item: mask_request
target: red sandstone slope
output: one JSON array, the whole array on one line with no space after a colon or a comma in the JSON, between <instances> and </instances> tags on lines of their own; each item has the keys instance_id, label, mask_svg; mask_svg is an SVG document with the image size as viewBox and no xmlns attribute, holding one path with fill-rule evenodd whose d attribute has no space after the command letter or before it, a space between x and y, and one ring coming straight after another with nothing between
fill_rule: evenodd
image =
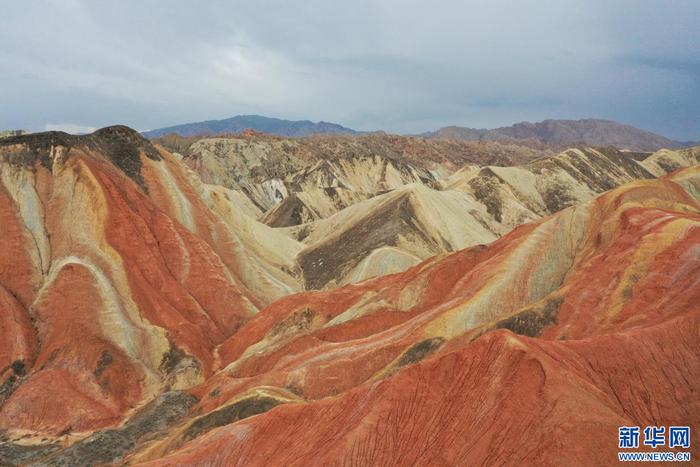
<instances>
[{"instance_id":1,"label":"red sandstone slope","mask_svg":"<svg viewBox=\"0 0 700 467\"><path fill-rule=\"evenodd\" d=\"M691 425L694 434L700 429L700 255L700 168L696 167L657 181L636 182L608 193L591 202L517 229L488 247L477 247L428 261L404 273L321 293L307 293L283 298L254 317L219 348L222 363L231 363L192 393L201 398L194 413L205 413L139 454L134 460L153 459L179 449L152 465L204 464L209 465L467 465L482 464L597 465L616 462L618 425ZM240 421L234 415L218 425L212 415L223 418L244 401L261 400L264 394L273 401L265 414ZM695 458L700 453L696 442L691 446Z\"/></svg>"},{"instance_id":2,"label":"red sandstone slope","mask_svg":"<svg viewBox=\"0 0 700 467\"><path fill-rule=\"evenodd\" d=\"M189 387L202 381L215 367L214 348L235 331L252 314L278 294L277 281L264 276L264 264L217 212L205 205L202 195L180 163L126 127L111 127L81 138L59 133L31 135L4 140L0 146L0 221L3 237L0 247L0 429L33 430L53 435L90 430L119 423L132 408L166 390Z\"/></svg>"}]
</instances>

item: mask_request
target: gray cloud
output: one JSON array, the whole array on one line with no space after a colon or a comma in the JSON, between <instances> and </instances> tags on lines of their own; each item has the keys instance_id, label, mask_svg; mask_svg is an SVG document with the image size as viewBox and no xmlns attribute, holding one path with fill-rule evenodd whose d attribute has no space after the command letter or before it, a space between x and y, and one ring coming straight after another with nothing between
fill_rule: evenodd
<instances>
[{"instance_id":1,"label":"gray cloud","mask_svg":"<svg viewBox=\"0 0 700 467\"><path fill-rule=\"evenodd\" d=\"M622 121L681 139L700 139L700 30L694 24L700 16L700 3L692 0L616 0L437 1L397 0L341 2L335 0L279 1L147 1L96 2L84 0L3 3L3 27L0 31L0 128L45 129L49 124L82 129L121 122L142 129L245 113L333 121L360 129L418 132L449 124L488 127L546 118L602 117Z\"/></svg>"}]
</instances>

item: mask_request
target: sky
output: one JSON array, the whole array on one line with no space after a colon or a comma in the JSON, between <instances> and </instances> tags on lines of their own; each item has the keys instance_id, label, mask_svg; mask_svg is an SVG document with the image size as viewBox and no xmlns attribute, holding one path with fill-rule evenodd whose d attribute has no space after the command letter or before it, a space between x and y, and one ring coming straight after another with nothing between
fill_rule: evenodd
<instances>
[{"instance_id":1,"label":"sky","mask_svg":"<svg viewBox=\"0 0 700 467\"><path fill-rule=\"evenodd\" d=\"M700 0L438 0L160 1L0 0L0 129L84 131L113 124L125 124L141 130L244 114L335 122L359 130L382 130L399 133L418 133L449 125L489 128L550 118L605 118L626 123L684 141L700 139Z\"/></svg>"}]
</instances>

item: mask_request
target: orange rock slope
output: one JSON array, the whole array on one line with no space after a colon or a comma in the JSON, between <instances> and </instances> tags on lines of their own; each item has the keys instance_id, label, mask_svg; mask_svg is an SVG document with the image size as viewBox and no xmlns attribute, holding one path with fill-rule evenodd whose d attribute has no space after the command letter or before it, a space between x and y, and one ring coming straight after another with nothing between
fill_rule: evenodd
<instances>
[{"instance_id":1,"label":"orange rock slope","mask_svg":"<svg viewBox=\"0 0 700 467\"><path fill-rule=\"evenodd\" d=\"M90 430L119 423L132 408L169 389L193 386L212 373L215 362L214 350L248 318L275 297L298 289L293 278L285 276L241 240L234 221L206 206L201 188L169 153L156 149L131 129L113 126L82 138L59 133L26 136L3 141L0 151L0 222L3 238L0 247L0 367L2 371L0 394L0 428L34 430L53 435Z\"/></svg>"},{"instance_id":2,"label":"orange rock slope","mask_svg":"<svg viewBox=\"0 0 700 467\"><path fill-rule=\"evenodd\" d=\"M143 451L135 460L157 459L151 465L473 465L477 464L602 465L617 462L617 427L624 425L690 425L694 434L700 429L700 168L694 167L660 180L636 182L539 222L523 226L487 247L475 247L426 262L406 272L327 292L299 294L279 300L250 320L218 349L224 368L193 392L200 400L194 413L204 413ZM213 429L215 414L220 419L247 400L251 404L252 397L273 399L278 406L261 415ZM690 446L695 458L699 453L697 442ZM193 431L211 430L193 439Z\"/></svg>"},{"instance_id":3,"label":"orange rock slope","mask_svg":"<svg viewBox=\"0 0 700 467\"><path fill-rule=\"evenodd\" d=\"M619 425L691 425L693 454L697 459L700 398L700 166L682 170L660 179L638 181L515 230L493 243L434 257L404 272L332 290L293 294L300 289L292 269L295 244L268 227L238 215L236 201L224 190L203 185L180 161L125 127L111 127L82 138L56 133L8 139L0 143L0 369L0 463L200 465L468 465L480 464L595 465L615 463Z\"/></svg>"}]
</instances>

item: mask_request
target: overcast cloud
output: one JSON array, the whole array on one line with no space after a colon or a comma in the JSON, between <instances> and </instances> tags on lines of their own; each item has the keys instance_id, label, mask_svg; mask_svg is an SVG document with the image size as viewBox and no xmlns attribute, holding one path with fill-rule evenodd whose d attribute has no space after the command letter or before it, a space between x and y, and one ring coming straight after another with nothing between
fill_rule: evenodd
<instances>
[{"instance_id":1,"label":"overcast cloud","mask_svg":"<svg viewBox=\"0 0 700 467\"><path fill-rule=\"evenodd\" d=\"M0 0L0 128L48 129L65 128L77 132L121 122L142 130L201 120L224 118L238 114L259 114L284 118L334 121L361 130L382 129L400 133L421 132L452 124L474 127L496 127L524 120L594 117L614 119L683 140L700 140L700 0L414 1L410 0L214 1L96 1L64 0L27 2Z\"/></svg>"}]
</instances>

